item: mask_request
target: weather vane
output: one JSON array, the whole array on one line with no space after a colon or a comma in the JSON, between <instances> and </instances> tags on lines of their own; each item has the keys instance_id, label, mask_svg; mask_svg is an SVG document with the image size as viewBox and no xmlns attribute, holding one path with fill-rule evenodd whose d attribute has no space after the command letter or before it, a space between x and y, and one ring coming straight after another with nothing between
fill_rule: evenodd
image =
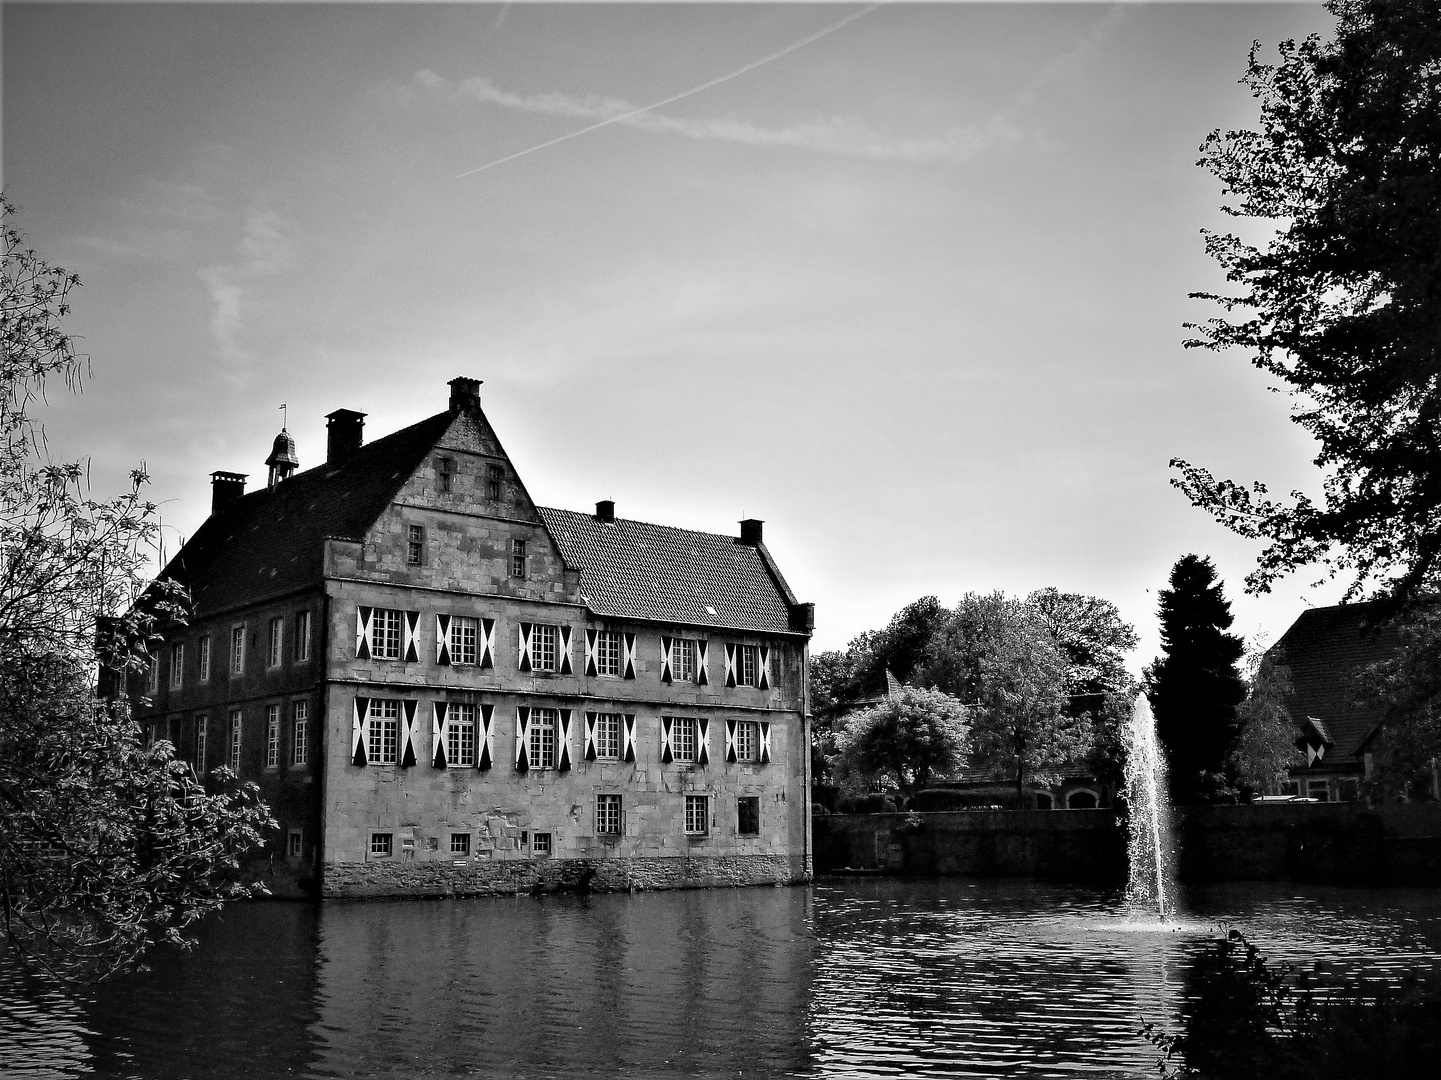
<instances>
[{"instance_id":1,"label":"weather vane","mask_svg":"<svg viewBox=\"0 0 1441 1080\"><path fill-rule=\"evenodd\" d=\"M279 407L282 412L282 431L287 431L287 427L288 415L286 411L287 407L286 403L282 403Z\"/></svg>"}]
</instances>

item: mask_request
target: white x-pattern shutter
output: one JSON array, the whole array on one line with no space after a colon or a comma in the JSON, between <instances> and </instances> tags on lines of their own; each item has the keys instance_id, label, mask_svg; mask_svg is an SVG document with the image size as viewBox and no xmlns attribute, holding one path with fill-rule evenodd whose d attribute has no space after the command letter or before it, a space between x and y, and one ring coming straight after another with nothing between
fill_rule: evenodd
<instances>
[{"instance_id":1,"label":"white x-pattern shutter","mask_svg":"<svg viewBox=\"0 0 1441 1080\"><path fill-rule=\"evenodd\" d=\"M584 714L583 741L583 761L595 761L598 757L595 742L595 733L597 721L597 714L587 710Z\"/></svg>"},{"instance_id":2,"label":"white x-pattern shutter","mask_svg":"<svg viewBox=\"0 0 1441 1080\"><path fill-rule=\"evenodd\" d=\"M516 727L515 766L517 771L528 771L529 766L528 755L528 742L531 708L524 706L518 706L516 710Z\"/></svg>"},{"instance_id":3,"label":"white x-pattern shutter","mask_svg":"<svg viewBox=\"0 0 1441 1080\"><path fill-rule=\"evenodd\" d=\"M494 759L493 736L494 725L493 720L494 705L489 704L483 704L479 707L481 730L478 745L477 769L488 770L492 767Z\"/></svg>"},{"instance_id":4,"label":"white x-pattern shutter","mask_svg":"<svg viewBox=\"0 0 1441 1080\"><path fill-rule=\"evenodd\" d=\"M621 733L622 741L622 760L628 762L635 762L635 726L636 718L635 714L624 714Z\"/></svg>"},{"instance_id":5,"label":"white x-pattern shutter","mask_svg":"<svg viewBox=\"0 0 1441 1080\"><path fill-rule=\"evenodd\" d=\"M571 733L573 710L561 707L558 711L557 736L557 772L568 772L571 767Z\"/></svg>"},{"instance_id":6,"label":"white x-pattern shutter","mask_svg":"<svg viewBox=\"0 0 1441 1080\"><path fill-rule=\"evenodd\" d=\"M737 645L728 642L725 646L724 662L725 666L725 687L736 687L736 657Z\"/></svg>"},{"instance_id":7,"label":"white x-pattern shutter","mask_svg":"<svg viewBox=\"0 0 1441 1080\"><path fill-rule=\"evenodd\" d=\"M403 657L406 662L419 662L418 639L418 625L420 612L406 611L404 615L404 646Z\"/></svg>"},{"instance_id":8,"label":"white x-pattern shutter","mask_svg":"<svg viewBox=\"0 0 1441 1080\"><path fill-rule=\"evenodd\" d=\"M672 717L661 717L661 739L660 762L669 763L673 761L672 738Z\"/></svg>"},{"instance_id":9,"label":"white x-pattern shutter","mask_svg":"<svg viewBox=\"0 0 1441 1080\"><path fill-rule=\"evenodd\" d=\"M598 631L588 627L585 631L585 648L584 671L586 676L596 676L598 672Z\"/></svg>"},{"instance_id":10,"label":"white x-pattern shutter","mask_svg":"<svg viewBox=\"0 0 1441 1080\"><path fill-rule=\"evenodd\" d=\"M558 672L562 674L573 674L573 668L571 658L571 643L572 627L563 625L558 628L559 645Z\"/></svg>"},{"instance_id":11,"label":"white x-pattern shutter","mask_svg":"<svg viewBox=\"0 0 1441 1080\"><path fill-rule=\"evenodd\" d=\"M668 684L673 681L672 668L674 643L671 637L663 635L660 638L660 681Z\"/></svg>"},{"instance_id":12,"label":"white x-pattern shutter","mask_svg":"<svg viewBox=\"0 0 1441 1080\"><path fill-rule=\"evenodd\" d=\"M415 720L418 702L411 700L402 700L401 705L401 720L403 727L401 734L401 740L399 764L403 767L414 767L417 761L414 746Z\"/></svg>"},{"instance_id":13,"label":"white x-pattern shutter","mask_svg":"<svg viewBox=\"0 0 1441 1080\"><path fill-rule=\"evenodd\" d=\"M436 618L436 644L437 650L436 661L437 665L446 666L450 664L449 644L448 639L451 616L438 614Z\"/></svg>"},{"instance_id":14,"label":"white x-pattern shutter","mask_svg":"<svg viewBox=\"0 0 1441 1080\"><path fill-rule=\"evenodd\" d=\"M433 702L432 747L432 767L444 769L448 766L447 751L447 739L449 723L448 716L448 702Z\"/></svg>"},{"instance_id":15,"label":"white x-pattern shutter","mask_svg":"<svg viewBox=\"0 0 1441 1080\"><path fill-rule=\"evenodd\" d=\"M623 678L632 680L636 678L635 662L636 658L636 634L629 632L623 632Z\"/></svg>"},{"instance_id":16,"label":"white x-pattern shutter","mask_svg":"<svg viewBox=\"0 0 1441 1080\"><path fill-rule=\"evenodd\" d=\"M709 685L708 668L708 640L702 639L697 642L697 669L696 676L698 685Z\"/></svg>"},{"instance_id":17,"label":"white x-pattern shutter","mask_svg":"<svg viewBox=\"0 0 1441 1080\"><path fill-rule=\"evenodd\" d=\"M522 621L519 625L519 646L518 667L521 672L528 672L532 670L531 648L533 624Z\"/></svg>"},{"instance_id":18,"label":"white x-pattern shutter","mask_svg":"<svg viewBox=\"0 0 1441 1080\"><path fill-rule=\"evenodd\" d=\"M367 606L358 606L357 613L356 656L360 659L370 659L372 650L372 621L374 608Z\"/></svg>"},{"instance_id":19,"label":"white x-pattern shutter","mask_svg":"<svg viewBox=\"0 0 1441 1080\"><path fill-rule=\"evenodd\" d=\"M724 760L728 763L735 763L738 759L736 733L738 721L728 718L725 722L726 727L725 742L725 753Z\"/></svg>"},{"instance_id":20,"label":"white x-pattern shutter","mask_svg":"<svg viewBox=\"0 0 1441 1080\"><path fill-rule=\"evenodd\" d=\"M760 745L759 762L763 764L771 762L771 724L767 721L762 721L758 724L760 731Z\"/></svg>"},{"instance_id":21,"label":"white x-pattern shutter","mask_svg":"<svg viewBox=\"0 0 1441 1080\"><path fill-rule=\"evenodd\" d=\"M759 661L758 686L763 689L769 688L771 684L770 675L770 648L766 646L759 646Z\"/></svg>"},{"instance_id":22,"label":"white x-pattern shutter","mask_svg":"<svg viewBox=\"0 0 1441 1080\"><path fill-rule=\"evenodd\" d=\"M352 737L352 764L364 767L368 762L367 754L369 731L369 698L357 697L354 702Z\"/></svg>"},{"instance_id":23,"label":"white x-pattern shutter","mask_svg":"<svg viewBox=\"0 0 1441 1080\"><path fill-rule=\"evenodd\" d=\"M697 728L697 745L696 760L699 765L709 765L709 726L710 722L708 718L698 718L696 722Z\"/></svg>"},{"instance_id":24,"label":"white x-pattern shutter","mask_svg":"<svg viewBox=\"0 0 1441 1080\"><path fill-rule=\"evenodd\" d=\"M481 626L481 639L479 643L480 653L477 663L479 668L490 668L494 667L496 620L483 618L480 620Z\"/></svg>"}]
</instances>

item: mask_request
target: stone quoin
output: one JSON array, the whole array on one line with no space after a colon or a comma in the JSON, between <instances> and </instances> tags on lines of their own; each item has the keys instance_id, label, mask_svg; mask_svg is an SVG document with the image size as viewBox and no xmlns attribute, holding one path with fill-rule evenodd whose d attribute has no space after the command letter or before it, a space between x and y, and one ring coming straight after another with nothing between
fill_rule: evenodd
<instances>
[{"instance_id":1,"label":"stone quoin","mask_svg":"<svg viewBox=\"0 0 1441 1080\"><path fill-rule=\"evenodd\" d=\"M301 472L293 439L277 437L267 487L245 494L243 473L215 473L213 513L161 572L189 588L194 608L188 625L170 629L149 670L128 687L149 738L169 738L202 775L224 765L259 785L281 826L258 860L280 885L288 879L324 896L481 894L570 887L614 889L798 883L811 877L807 670L814 606L797 602L762 540L762 522L747 519L734 537L626 520L607 499L592 514L536 507L481 408L478 380L457 378L446 411L367 444L363 413L343 409L329 414L327 461Z\"/></svg>"}]
</instances>

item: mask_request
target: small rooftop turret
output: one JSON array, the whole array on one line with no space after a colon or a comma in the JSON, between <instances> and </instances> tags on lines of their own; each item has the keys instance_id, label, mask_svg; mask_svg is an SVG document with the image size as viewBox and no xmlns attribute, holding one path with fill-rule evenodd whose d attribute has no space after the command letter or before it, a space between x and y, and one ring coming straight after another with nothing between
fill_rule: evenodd
<instances>
[{"instance_id":1,"label":"small rooftop turret","mask_svg":"<svg viewBox=\"0 0 1441 1080\"><path fill-rule=\"evenodd\" d=\"M284 428L275 438L270 456L264 461L269 468L268 487L272 489L280 482L288 478L299 465L294 438Z\"/></svg>"}]
</instances>

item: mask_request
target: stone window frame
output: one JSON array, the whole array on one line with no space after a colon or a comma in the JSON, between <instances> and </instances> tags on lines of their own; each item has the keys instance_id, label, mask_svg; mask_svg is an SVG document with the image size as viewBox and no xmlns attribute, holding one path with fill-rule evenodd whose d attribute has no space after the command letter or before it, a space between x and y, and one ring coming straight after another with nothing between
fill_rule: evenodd
<instances>
[{"instance_id":1,"label":"stone window frame","mask_svg":"<svg viewBox=\"0 0 1441 1080\"><path fill-rule=\"evenodd\" d=\"M600 677L620 678L624 670L624 636L622 631L611 629L601 629L596 632L595 647L596 674Z\"/></svg>"},{"instance_id":2,"label":"stone window frame","mask_svg":"<svg viewBox=\"0 0 1441 1080\"><path fill-rule=\"evenodd\" d=\"M486 498L491 501L500 501L503 496L503 470L500 465L492 462L486 465Z\"/></svg>"},{"instance_id":3,"label":"stone window frame","mask_svg":"<svg viewBox=\"0 0 1441 1080\"><path fill-rule=\"evenodd\" d=\"M524 580L528 578L528 564L527 543L525 539L512 537L510 545L509 577Z\"/></svg>"},{"instance_id":4,"label":"stone window frame","mask_svg":"<svg viewBox=\"0 0 1441 1080\"><path fill-rule=\"evenodd\" d=\"M451 856L469 857L471 853L471 842L472 838L470 832L451 832L450 837L450 852Z\"/></svg>"},{"instance_id":5,"label":"stone window frame","mask_svg":"<svg viewBox=\"0 0 1441 1080\"><path fill-rule=\"evenodd\" d=\"M531 671L556 673L560 666L560 628L558 624L536 623L532 625L529 653ZM548 649L549 657L548 662L541 662Z\"/></svg>"},{"instance_id":6,"label":"stone window frame","mask_svg":"<svg viewBox=\"0 0 1441 1080\"><path fill-rule=\"evenodd\" d=\"M449 768L475 768L478 760L481 711L476 704L468 702L450 702L447 707L446 726L446 763ZM469 740L464 738L468 730Z\"/></svg>"},{"instance_id":7,"label":"stone window frame","mask_svg":"<svg viewBox=\"0 0 1441 1080\"><path fill-rule=\"evenodd\" d=\"M198 648L198 681L202 684L209 684L211 677L212 645L211 635L206 634L199 637Z\"/></svg>"},{"instance_id":8,"label":"stone window frame","mask_svg":"<svg viewBox=\"0 0 1441 1080\"><path fill-rule=\"evenodd\" d=\"M425 536L425 529L423 525L412 523L406 523L406 565L416 567L424 565Z\"/></svg>"},{"instance_id":9,"label":"stone window frame","mask_svg":"<svg viewBox=\"0 0 1441 1080\"><path fill-rule=\"evenodd\" d=\"M231 708L228 713L227 750L227 763L232 772L239 773L241 765L241 758L243 746L243 710L239 708Z\"/></svg>"},{"instance_id":10,"label":"stone window frame","mask_svg":"<svg viewBox=\"0 0 1441 1080\"><path fill-rule=\"evenodd\" d=\"M737 762L753 764L760 762L760 725L758 721L741 719L735 722L735 749Z\"/></svg>"},{"instance_id":11,"label":"stone window frame","mask_svg":"<svg viewBox=\"0 0 1441 1080\"><path fill-rule=\"evenodd\" d=\"M623 794L614 792L598 792L596 796L595 823L595 834L602 837L617 838L624 834L624 809Z\"/></svg>"},{"instance_id":12,"label":"stone window frame","mask_svg":"<svg viewBox=\"0 0 1441 1080\"><path fill-rule=\"evenodd\" d=\"M696 764L699 756L699 731L698 718L691 716L675 716L671 718L671 746L672 760L679 764Z\"/></svg>"},{"instance_id":13,"label":"stone window frame","mask_svg":"<svg viewBox=\"0 0 1441 1080\"><path fill-rule=\"evenodd\" d=\"M553 836L551 832L537 832L531 832L531 852L533 856L542 856L549 857L554 853Z\"/></svg>"},{"instance_id":14,"label":"stone window frame","mask_svg":"<svg viewBox=\"0 0 1441 1080\"><path fill-rule=\"evenodd\" d=\"M624 714L617 712L597 712L595 716L594 739L594 748L597 761L621 761L624 724ZM607 741L613 735L613 741ZM614 752L609 752L612 745Z\"/></svg>"},{"instance_id":15,"label":"stone window frame","mask_svg":"<svg viewBox=\"0 0 1441 1080\"><path fill-rule=\"evenodd\" d=\"M279 768L281 739L280 704L268 704L266 710L266 748L265 767L268 770Z\"/></svg>"},{"instance_id":16,"label":"stone window frame","mask_svg":"<svg viewBox=\"0 0 1441 1080\"><path fill-rule=\"evenodd\" d=\"M366 722L369 735L365 749L367 764L379 766L397 765L399 761L400 729L402 711L401 698L372 698L368 700Z\"/></svg>"},{"instance_id":17,"label":"stone window frame","mask_svg":"<svg viewBox=\"0 0 1441 1080\"><path fill-rule=\"evenodd\" d=\"M197 776L204 776L207 771L207 760L208 714L201 713L196 715L194 719L194 743L192 747L192 767Z\"/></svg>"},{"instance_id":18,"label":"stone window frame","mask_svg":"<svg viewBox=\"0 0 1441 1080\"><path fill-rule=\"evenodd\" d=\"M145 692L152 695L158 693L159 689L159 678L160 662L158 658L151 658L150 662L146 670L146 688Z\"/></svg>"},{"instance_id":19,"label":"stone window frame","mask_svg":"<svg viewBox=\"0 0 1441 1080\"><path fill-rule=\"evenodd\" d=\"M448 626L446 647L449 655L449 663L453 666L473 666L478 663L482 630L481 618L473 616L452 615ZM468 628L471 632L468 643L462 631Z\"/></svg>"},{"instance_id":20,"label":"stone window frame","mask_svg":"<svg viewBox=\"0 0 1441 1080\"><path fill-rule=\"evenodd\" d=\"M243 677L244 673L246 645L246 624L242 622L234 624L230 627L230 653L228 670L231 679Z\"/></svg>"},{"instance_id":21,"label":"stone window frame","mask_svg":"<svg viewBox=\"0 0 1441 1080\"><path fill-rule=\"evenodd\" d=\"M393 858L394 852L394 834L390 832L373 831L370 836L369 853L369 858Z\"/></svg>"},{"instance_id":22,"label":"stone window frame","mask_svg":"<svg viewBox=\"0 0 1441 1080\"><path fill-rule=\"evenodd\" d=\"M684 834L688 837L702 838L710 835L710 797L708 793L685 793L684 798Z\"/></svg>"},{"instance_id":23,"label":"stone window frame","mask_svg":"<svg viewBox=\"0 0 1441 1080\"><path fill-rule=\"evenodd\" d=\"M457 472L455 458L448 456L438 456L436 469L438 488L441 493L452 493L454 489L454 478Z\"/></svg>"},{"instance_id":24,"label":"stone window frame","mask_svg":"<svg viewBox=\"0 0 1441 1080\"><path fill-rule=\"evenodd\" d=\"M526 747L528 768L532 770L556 768L559 756L559 732L560 724L559 709L554 707L536 707L531 709Z\"/></svg>"},{"instance_id":25,"label":"stone window frame","mask_svg":"<svg viewBox=\"0 0 1441 1080\"><path fill-rule=\"evenodd\" d=\"M736 682L738 686L755 687L759 685L760 675L760 649L758 645L750 644L739 644L737 648L736 663Z\"/></svg>"}]
</instances>

